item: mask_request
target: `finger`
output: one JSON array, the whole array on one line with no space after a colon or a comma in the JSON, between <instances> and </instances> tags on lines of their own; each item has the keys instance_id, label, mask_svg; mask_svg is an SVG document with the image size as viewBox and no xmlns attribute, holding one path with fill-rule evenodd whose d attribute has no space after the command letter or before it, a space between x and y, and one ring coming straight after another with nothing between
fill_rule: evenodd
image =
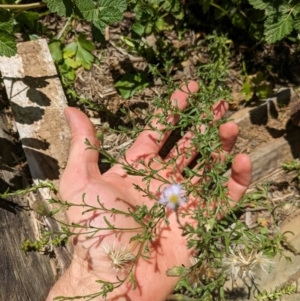
<instances>
[{"instance_id":1,"label":"finger","mask_svg":"<svg viewBox=\"0 0 300 301\"><path fill-rule=\"evenodd\" d=\"M154 119L150 122L150 126L146 126L144 130L138 137L135 142L127 152L126 155L128 160L135 160L137 155L141 155L141 149L143 150L143 154L152 154L157 155L159 151L171 133L168 131L163 132L166 127L160 123L158 119ZM199 87L197 83L193 81L190 81L187 86L183 86L180 90L176 90L172 95L170 99L171 102L174 107L177 106L180 111L182 111L186 108L188 104L187 100L190 94L198 91ZM174 125L178 120L178 115L170 114L166 120L169 125ZM162 109L158 109L153 115L158 115L162 113ZM156 128L157 130L151 130L151 128Z\"/></svg>"},{"instance_id":2,"label":"finger","mask_svg":"<svg viewBox=\"0 0 300 301\"><path fill-rule=\"evenodd\" d=\"M221 204L221 209L218 213L217 218L221 219L228 210L228 206L235 207L236 205L241 199L250 185L252 176L252 168L250 159L247 155L243 154L239 154L233 159L231 170L231 174L226 185L228 189L228 195L229 201L228 205L225 201L221 201L220 206ZM218 202L209 205L208 212L214 211L218 206Z\"/></svg>"},{"instance_id":3,"label":"finger","mask_svg":"<svg viewBox=\"0 0 300 301\"><path fill-rule=\"evenodd\" d=\"M231 151L235 144L239 130L238 131L238 126L233 122L229 122L220 126L219 130L219 134L222 145L221 150L218 154L217 152L212 153L213 161L214 162L223 162L225 161L227 156ZM196 164L193 168L193 172L195 176L192 177L191 181L192 185L194 185L199 182L205 180L203 176L203 172L201 167L203 163L199 164Z\"/></svg>"},{"instance_id":4,"label":"finger","mask_svg":"<svg viewBox=\"0 0 300 301\"><path fill-rule=\"evenodd\" d=\"M191 140L196 136L192 131L188 131L178 142L174 148L173 148L165 159L165 161L174 160L172 159L177 158L176 161L177 168L180 173L182 173L184 168L190 164L194 160L198 153L196 148L202 146L195 146ZM213 106L214 122L222 118L228 109L228 105L225 101L221 101ZM195 129L203 134L205 133L205 126L203 125ZM227 137L226 133L224 133L224 136ZM222 134L224 131L222 129Z\"/></svg>"},{"instance_id":5,"label":"finger","mask_svg":"<svg viewBox=\"0 0 300 301\"><path fill-rule=\"evenodd\" d=\"M238 154L234 159L232 163L231 171L231 175L228 181L227 185L229 192L228 197L233 201L231 204L232 207L240 200L248 188L251 182L252 174L252 168L250 159L247 155L243 154Z\"/></svg>"},{"instance_id":6,"label":"finger","mask_svg":"<svg viewBox=\"0 0 300 301\"><path fill-rule=\"evenodd\" d=\"M69 156L66 168L63 174L60 185L63 188L65 183L71 184L76 183L78 184L78 178L84 186L84 182L87 181L90 176L95 176L100 175L98 167L98 152L87 148L88 147L85 143L86 138L93 146L99 146L99 142L95 135L95 131L94 127L88 118L84 113L79 110L75 108L69 107L65 109L65 115L70 127L71 135L70 148L69 152Z\"/></svg>"},{"instance_id":7,"label":"finger","mask_svg":"<svg viewBox=\"0 0 300 301\"><path fill-rule=\"evenodd\" d=\"M239 131L237 124L234 122L227 122L219 127L219 134L222 145L222 151L225 153L230 153L232 150L236 142Z\"/></svg>"},{"instance_id":8,"label":"finger","mask_svg":"<svg viewBox=\"0 0 300 301\"><path fill-rule=\"evenodd\" d=\"M238 126L233 122L227 122L219 127L219 134L221 142L222 148L221 146L221 151L217 153L217 152L212 153L213 158L214 156L215 161L223 162L225 161L227 156L232 150L236 142L239 132Z\"/></svg>"}]
</instances>

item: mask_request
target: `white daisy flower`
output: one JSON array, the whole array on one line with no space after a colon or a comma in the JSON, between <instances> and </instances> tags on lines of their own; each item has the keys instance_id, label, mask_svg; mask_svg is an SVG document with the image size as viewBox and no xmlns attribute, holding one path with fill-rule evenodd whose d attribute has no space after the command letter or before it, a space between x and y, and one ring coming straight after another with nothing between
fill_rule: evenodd
<instances>
[{"instance_id":1,"label":"white daisy flower","mask_svg":"<svg viewBox=\"0 0 300 301\"><path fill-rule=\"evenodd\" d=\"M162 204L166 205L169 208L173 210L175 210L180 206L181 206L186 202L186 198L183 196L182 185L178 184L173 184L169 186L164 188L163 192L159 200L159 203Z\"/></svg>"}]
</instances>

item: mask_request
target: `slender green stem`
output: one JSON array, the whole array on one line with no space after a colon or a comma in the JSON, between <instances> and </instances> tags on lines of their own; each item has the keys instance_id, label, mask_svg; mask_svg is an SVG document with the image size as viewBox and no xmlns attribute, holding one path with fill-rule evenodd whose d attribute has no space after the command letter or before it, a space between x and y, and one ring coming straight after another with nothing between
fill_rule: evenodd
<instances>
[{"instance_id":1,"label":"slender green stem","mask_svg":"<svg viewBox=\"0 0 300 301\"><path fill-rule=\"evenodd\" d=\"M46 3L40 2L36 2L38 3L21 4L0 4L0 8L6 9L17 10L25 10L30 9L39 8L47 6Z\"/></svg>"},{"instance_id":2,"label":"slender green stem","mask_svg":"<svg viewBox=\"0 0 300 301\"><path fill-rule=\"evenodd\" d=\"M212 2L211 4L210 2L210 5L215 7L220 10L227 16L229 16L227 12L228 11L226 11L220 6Z\"/></svg>"},{"instance_id":3,"label":"slender green stem","mask_svg":"<svg viewBox=\"0 0 300 301\"><path fill-rule=\"evenodd\" d=\"M65 24L58 34L57 33L56 39L59 40L63 37L65 37L68 31L71 26L71 23L73 19L73 16L70 16L67 20ZM64 38L63 39L64 41Z\"/></svg>"},{"instance_id":4,"label":"slender green stem","mask_svg":"<svg viewBox=\"0 0 300 301\"><path fill-rule=\"evenodd\" d=\"M102 228L91 226L92 225L84 226L77 224L68 224L62 221L58 220L53 217L50 217L58 223L66 227L71 228L90 229L94 229L88 232L79 233L77 232L68 232L72 235L79 235L88 234L101 231L103 230L107 231L106 230L127 231L135 231L143 229L143 227L127 228L118 228L116 227L112 228L104 227Z\"/></svg>"},{"instance_id":5,"label":"slender green stem","mask_svg":"<svg viewBox=\"0 0 300 301\"><path fill-rule=\"evenodd\" d=\"M48 188L56 193L57 191L57 190L54 185L50 182L41 182L36 185L31 187L25 188L27 189L22 189L12 192L7 191L1 194L0 193L0 198L4 199L11 196L24 195L30 192L35 192L39 190L41 188Z\"/></svg>"}]
</instances>

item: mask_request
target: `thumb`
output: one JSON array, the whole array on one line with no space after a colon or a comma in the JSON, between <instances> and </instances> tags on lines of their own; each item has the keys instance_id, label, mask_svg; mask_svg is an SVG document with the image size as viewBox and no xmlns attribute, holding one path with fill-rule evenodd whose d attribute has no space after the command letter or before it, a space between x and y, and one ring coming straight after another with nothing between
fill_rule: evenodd
<instances>
[{"instance_id":1,"label":"thumb","mask_svg":"<svg viewBox=\"0 0 300 301\"><path fill-rule=\"evenodd\" d=\"M85 185L90 178L94 176L99 176L100 172L98 166L98 159L99 153L95 150L89 149L85 142L87 139L92 146L99 147L99 141L96 137L94 127L86 115L76 108L69 107L65 109L65 116L69 124L71 133L70 147L69 156L66 168L63 174L60 185L62 191L70 185L76 185L77 189L80 186Z\"/></svg>"}]
</instances>

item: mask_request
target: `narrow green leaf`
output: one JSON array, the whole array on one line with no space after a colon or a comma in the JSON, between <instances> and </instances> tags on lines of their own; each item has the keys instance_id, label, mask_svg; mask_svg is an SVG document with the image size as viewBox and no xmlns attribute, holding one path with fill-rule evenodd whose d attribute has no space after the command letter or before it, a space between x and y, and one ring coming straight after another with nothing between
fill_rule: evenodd
<instances>
[{"instance_id":1,"label":"narrow green leaf","mask_svg":"<svg viewBox=\"0 0 300 301\"><path fill-rule=\"evenodd\" d=\"M11 35L6 32L2 31L0 31L0 56L4 56L9 57L14 56L17 52L16 42L14 36Z\"/></svg>"},{"instance_id":2,"label":"narrow green leaf","mask_svg":"<svg viewBox=\"0 0 300 301\"><path fill-rule=\"evenodd\" d=\"M115 228L114 225L113 225L109 222L105 216L103 216L103 218L105 222L109 228L110 229L114 229Z\"/></svg>"},{"instance_id":3,"label":"narrow green leaf","mask_svg":"<svg viewBox=\"0 0 300 301\"><path fill-rule=\"evenodd\" d=\"M266 42L271 44L282 39L288 35L289 34L290 34L293 29L293 20L292 16L288 14L288 15L281 16L278 20L274 20L274 16L268 18L265 23L265 34Z\"/></svg>"}]
</instances>

